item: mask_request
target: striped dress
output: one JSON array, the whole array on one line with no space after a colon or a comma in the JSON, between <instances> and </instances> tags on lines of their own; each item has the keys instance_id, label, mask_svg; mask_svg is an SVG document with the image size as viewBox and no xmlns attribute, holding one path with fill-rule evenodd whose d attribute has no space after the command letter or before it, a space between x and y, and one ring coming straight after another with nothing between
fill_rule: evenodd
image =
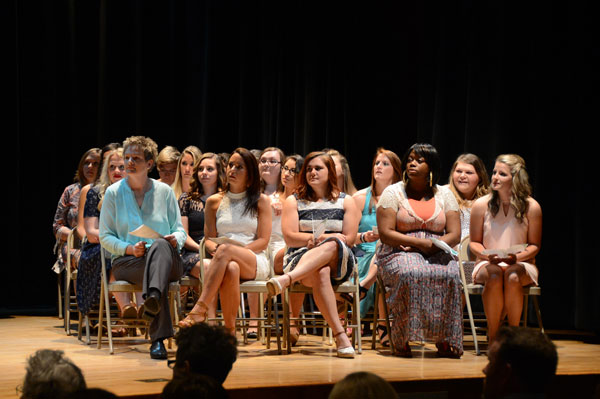
<instances>
[{"instance_id":1,"label":"striped dress","mask_svg":"<svg viewBox=\"0 0 600 399\"><path fill-rule=\"evenodd\" d=\"M299 231L311 233L324 223L325 233L341 233L343 228L344 210L343 205L346 194L342 192L336 201L328 201L316 202L297 199L296 193L299 221ZM351 249L344 243L340 240L336 238L328 238L325 242L334 240L338 245L338 266L336 271L332 270L331 280L333 285L338 285L346 281L352 272L356 261ZM296 267L301 258L309 249L306 247L288 248L284 258L284 272L288 273Z\"/></svg>"}]
</instances>

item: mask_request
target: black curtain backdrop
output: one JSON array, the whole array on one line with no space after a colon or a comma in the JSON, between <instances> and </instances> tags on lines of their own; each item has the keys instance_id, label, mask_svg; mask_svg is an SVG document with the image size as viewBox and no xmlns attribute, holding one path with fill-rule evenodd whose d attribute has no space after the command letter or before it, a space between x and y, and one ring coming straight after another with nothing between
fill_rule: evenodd
<instances>
[{"instance_id":1,"label":"black curtain backdrop","mask_svg":"<svg viewBox=\"0 0 600 399\"><path fill-rule=\"evenodd\" d=\"M71 179L83 151L138 134L152 137L161 147L168 144L182 149L192 143L205 151L228 152L238 146L258 148L275 145L292 154L333 146L347 156L357 187L369 184L371 159L381 145L401 155L414 142L429 142L439 148L445 175L460 152L478 153L491 172L496 155L513 151L526 158L535 196L544 211L543 245L538 260L543 290L541 305L546 328L600 331L600 275L593 251L595 156L591 132L597 131L596 71L598 54L596 21L587 2L519 2L460 0L433 2L347 2L223 0L119 1L15 1L5 4L14 21L8 33L7 116L8 163L18 170L16 192L7 190L6 248L9 289L3 291L2 309L6 313L47 308L56 305L56 281L49 268L53 262L51 224L58 198Z\"/></svg>"}]
</instances>

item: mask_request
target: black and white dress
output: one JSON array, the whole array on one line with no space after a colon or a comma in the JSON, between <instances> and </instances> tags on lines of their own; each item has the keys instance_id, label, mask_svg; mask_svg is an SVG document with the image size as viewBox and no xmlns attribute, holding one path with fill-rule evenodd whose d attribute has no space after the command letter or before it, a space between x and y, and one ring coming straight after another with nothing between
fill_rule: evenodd
<instances>
[{"instance_id":1,"label":"black and white dress","mask_svg":"<svg viewBox=\"0 0 600 399\"><path fill-rule=\"evenodd\" d=\"M299 231L304 232L313 233L314 229L322 223L325 222L325 233L341 233L343 228L344 210L343 204L346 194L341 192L336 201L321 201L315 202L311 201L301 200L296 196L299 220ZM346 281L352 272L356 261L354 255L349 247L339 239L335 238L329 238L322 242L335 241L338 245L338 266L336 271L332 271L331 280L333 285L338 285ZM296 267L301 258L309 249L306 247L288 248L284 258L284 272L288 273Z\"/></svg>"}]
</instances>

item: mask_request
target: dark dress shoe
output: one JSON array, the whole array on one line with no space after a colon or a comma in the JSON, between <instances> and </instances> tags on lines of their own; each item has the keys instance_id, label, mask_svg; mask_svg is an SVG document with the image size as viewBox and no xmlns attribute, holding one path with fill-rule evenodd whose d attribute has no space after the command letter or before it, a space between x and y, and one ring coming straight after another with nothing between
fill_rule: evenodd
<instances>
[{"instance_id":1,"label":"dark dress shoe","mask_svg":"<svg viewBox=\"0 0 600 399\"><path fill-rule=\"evenodd\" d=\"M143 305L144 309L142 316L145 320L151 323L159 312L161 308L160 303L160 298L154 294L150 294L146 299Z\"/></svg>"},{"instance_id":2,"label":"dark dress shoe","mask_svg":"<svg viewBox=\"0 0 600 399\"><path fill-rule=\"evenodd\" d=\"M167 355L167 351L162 340L157 340L153 342L152 343L150 349L150 357L153 359L166 360L168 356Z\"/></svg>"}]
</instances>

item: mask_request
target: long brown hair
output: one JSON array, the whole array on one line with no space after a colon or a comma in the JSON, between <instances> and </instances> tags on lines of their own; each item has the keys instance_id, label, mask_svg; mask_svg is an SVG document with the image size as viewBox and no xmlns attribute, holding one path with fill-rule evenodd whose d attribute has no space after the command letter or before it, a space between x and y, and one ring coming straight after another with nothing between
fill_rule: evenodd
<instances>
[{"instance_id":1,"label":"long brown hair","mask_svg":"<svg viewBox=\"0 0 600 399\"><path fill-rule=\"evenodd\" d=\"M260 176L256 157L246 148L238 147L230 155L236 154L240 155L244 163L247 173L246 180L247 178L246 202L244 214L249 213L253 216L258 216L258 205L261 193L260 188ZM226 191L229 191L229 182L226 185Z\"/></svg>"},{"instance_id":2,"label":"long brown hair","mask_svg":"<svg viewBox=\"0 0 600 399\"><path fill-rule=\"evenodd\" d=\"M223 167L223 163L219 155L211 152L208 152L203 154L200 158L198 163L194 167L192 180L190 184L190 198L198 202L204 194L205 195L203 187L198 177L198 172L200 165L204 159L210 159L214 160L217 172L217 192L221 191L225 188L226 182L226 178L225 171Z\"/></svg>"},{"instance_id":3,"label":"long brown hair","mask_svg":"<svg viewBox=\"0 0 600 399\"><path fill-rule=\"evenodd\" d=\"M382 154L388 158L392 167L393 167L394 173L392 180L392 184L402 180L402 164L400 159L397 154L392 151L386 149L382 147L379 147L373 159L371 171L371 185L370 185L372 194L369 205L369 209L371 210L375 209L376 204L375 203L374 197L382 194L376 191L376 183L374 177L374 169L376 161L379 155Z\"/></svg>"},{"instance_id":4,"label":"long brown hair","mask_svg":"<svg viewBox=\"0 0 600 399\"><path fill-rule=\"evenodd\" d=\"M511 204L515 209L515 216L520 223L524 220L529 208L528 198L531 196L532 188L529 182L529 177L526 168L524 159L518 155L514 154L504 154L498 156L495 162L505 163L510 169L512 177ZM492 189L491 198L488 204L488 208L493 216L496 216L500 208L500 199L497 191Z\"/></svg>"},{"instance_id":5,"label":"long brown hair","mask_svg":"<svg viewBox=\"0 0 600 399\"><path fill-rule=\"evenodd\" d=\"M83 170L86 158L89 156L93 156L98 158L98 170L94 179L95 180L87 183L93 183L97 178L100 173L100 169L102 161L104 161L100 158L101 150L98 148L91 148L84 153L80 159L77 170L74 176L74 182L78 182L82 187L86 184Z\"/></svg>"},{"instance_id":6,"label":"long brown hair","mask_svg":"<svg viewBox=\"0 0 600 399\"><path fill-rule=\"evenodd\" d=\"M451 169L449 177L449 188L453 193L458 203L460 208L469 208L475 200L485 195L489 192L489 178L485 167L481 159L477 155L470 153L466 153L459 156L454 163ZM453 174L458 164L459 163L465 163L473 166L478 176L479 180L472 199L465 199L455 186L453 179Z\"/></svg>"},{"instance_id":7,"label":"long brown hair","mask_svg":"<svg viewBox=\"0 0 600 399\"><path fill-rule=\"evenodd\" d=\"M325 194L326 198L331 201L336 201L340 194L340 190L337 186L337 177L335 169L335 164L332 158L328 153L320 151L315 151L306 156L300 172L300 180L296 191L299 199L310 201L317 201L318 199L315 192L309 184L306 177L308 164L315 158L321 158L328 171L328 182Z\"/></svg>"}]
</instances>

